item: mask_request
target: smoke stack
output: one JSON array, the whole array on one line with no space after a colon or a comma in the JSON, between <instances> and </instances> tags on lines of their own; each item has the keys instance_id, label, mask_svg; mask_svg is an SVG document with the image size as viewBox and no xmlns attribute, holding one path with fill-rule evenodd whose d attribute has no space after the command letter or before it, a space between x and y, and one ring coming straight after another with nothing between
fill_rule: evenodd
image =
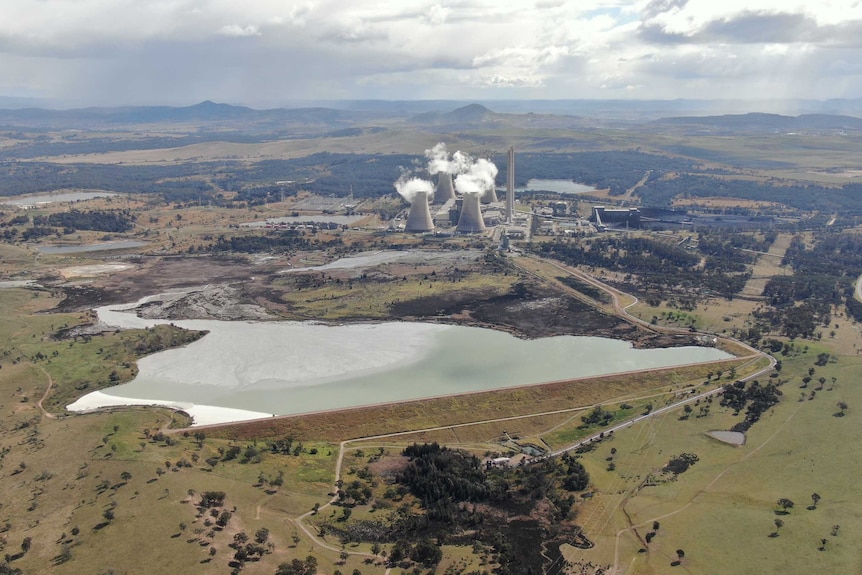
<instances>
[{"instance_id":1,"label":"smoke stack","mask_svg":"<svg viewBox=\"0 0 862 575\"><path fill-rule=\"evenodd\" d=\"M455 195L451 173L445 172L438 172L438 181L433 202L435 204L443 204L447 201L456 197Z\"/></svg>"},{"instance_id":2,"label":"smoke stack","mask_svg":"<svg viewBox=\"0 0 862 575\"><path fill-rule=\"evenodd\" d=\"M508 151L507 185L506 190L506 221L509 225L513 223L514 201L515 175L515 155L514 148L512 145Z\"/></svg>"},{"instance_id":3,"label":"smoke stack","mask_svg":"<svg viewBox=\"0 0 862 575\"><path fill-rule=\"evenodd\" d=\"M434 227L433 221L430 212L428 201L428 192L422 191L418 191L415 195L412 201L404 231L419 233L432 231Z\"/></svg>"},{"instance_id":4,"label":"smoke stack","mask_svg":"<svg viewBox=\"0 0 862 575\"><path fill-rule=\"evenodd\" d=\"M486 229L480 210L480 194L472 193L464 194L462 208L455 232L468 234L481 232Z\"/></svg>"}]
</instances>

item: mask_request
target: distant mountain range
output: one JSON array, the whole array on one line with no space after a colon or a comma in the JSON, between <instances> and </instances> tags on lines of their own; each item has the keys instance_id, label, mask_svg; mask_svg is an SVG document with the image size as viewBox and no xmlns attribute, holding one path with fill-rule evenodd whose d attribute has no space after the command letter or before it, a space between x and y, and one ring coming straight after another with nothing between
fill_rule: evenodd
<instances>
[{"instance_id":1,"label":"distant mountain range","mask_svg":"<svg viewBox=\"0 0 862 575\"><path fill-rule=\"evenodd\" d=\"M805 114L798 116L785 116L776 114L756 113L747 114L693 117L694 116L665 118L651 122L649 125L653 127L683 127L714 131L755 132L770 131L774 132L835 131L855 131L862 130L862 118L844 115L814 114Z\"/></svg>"},{"instance_id":2,"label":"distant mountain range","mask_svg":"<svg viewBox=\"0 0 862 575\"><path fill-rule=\"evenodd\" d=\"M851 113L806 113L796 116L757 112L738 114L709 115L711 111L742 106L742 102L677 100L673 101L592 101L588 100L544 101L506 101L464 103L455 101L388 102L380 101L304 102L310 106L258 110L248 107L206 101L187 107L153 106L100 107L61 110L34 108L0 109L0 127L8 129L27 128L41 130L82 129L119 129L143 126L179 125L203 132L226 129L234 132L279 136L285 132L292 136L351 135L381 129L382 119L389 126L401 125L429 131L460 130L472 128L585 130L606 127L637 129L647 131L664 130L723 133L816 131L862 131L862 120ZM856 111L862 117L862 99L823 102L808 102L806 106Z\"/></svg>"}]
</instances>

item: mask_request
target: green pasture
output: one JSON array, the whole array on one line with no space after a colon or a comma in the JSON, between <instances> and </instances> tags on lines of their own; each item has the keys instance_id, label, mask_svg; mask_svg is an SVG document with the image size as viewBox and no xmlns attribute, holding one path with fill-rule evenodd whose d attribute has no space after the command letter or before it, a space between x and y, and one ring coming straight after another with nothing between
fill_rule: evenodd
<instances>
[{"instance_id":1,"label":"green pasture","mask_svg":"<svg viewBox=\"0 0 862 575\"><path fill-rule=\"evenodd\" d=\"M660 528L645 553L638 552L644 545L628 530L619 535L620 563L631 573L667 573L677 548L686 551L682 564L689 573L719 574L764 573L858 572L858 541L862 533L862 505L853 494L856 479L862 471L862 461L853 456L848 438L858 437L862 429L862 410L853 407L862 404L862 389L856 380L862 365L862 359L844 356L824 366L813 366L818 350L813 348L803 355L783 360L781 403L767 412L748 432L745 446L727 445L705 435L709 430L728 429L742 418L713 402L709 416L680 421L681 410L620 431L584 457L598 495L583 506L579 517L588 536L600 543L590 551L568 550L572 557L592 558L602 563L613 563L617 531L626 527L625 515L630 517L642 539L652 528L652 521L660 521ZM700 460L674 480L657 473L674 454L695 453ZM787 498L796 503L786 515L777 515L779 498ZM812 382L803 390L798 389L811 366L815 368ZM826 379L825 387L808 399L820 376ZM815 509L809 510L812 492L822 496ZM838 402L847 403L846 416L838 417ZM776 531L775 518L783 520L777 536L769 536ZM616 467L608 472L609 457ZM833 525L841 526L833 536Z\"/></svg>"}]
</instances>

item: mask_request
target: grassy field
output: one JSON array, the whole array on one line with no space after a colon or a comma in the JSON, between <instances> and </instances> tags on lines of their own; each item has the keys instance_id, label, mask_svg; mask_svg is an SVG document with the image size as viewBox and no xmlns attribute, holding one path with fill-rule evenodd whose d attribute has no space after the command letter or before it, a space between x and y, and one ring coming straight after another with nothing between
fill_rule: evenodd
<instances>
[{"instance_id":1,"label":"grassy field","mask_svg":"<svg viewBox=\"0 0 862 575\"><path fill-rule=\"evenodd\" d=\"M860 565L857 542L862 531L862 506L847 490L862 469L859 459L847 456L844 438L859 434L862 420L851 407L844 417L837 417L839 400L851 405L862 402L862 390L855 381L862 359L841 356L838 361L816 369L816 377L836 378L835 389L819 391L813 399L799 400L799 383L821 349L811 348L808 353L784 361L782 402L766 414L748 433L746 445L737 448L706 436L706 431L728 428L740 419L715 404L709 416L680 421L678 411L643 426L622 430L584 458L598 489L579 514L586 532L598 545L590 551L569 550L570 558L612 565L616 550L623 573L666 573L677 549L686 551L682 564L691 573L858 573ZM665 465L673 454L694 453L700 460L675 480L644 486L645 479ZM646 553L638 553L655 520L661 524ZM787 515L777 515L779 498L789 498L796 503ZM610 447L616 448L614 472L607 471ZM823 497L812 511L812 492ZM774 537L776 517L785 523ZM626 527L636 525L640 540ZM838 535L832 535L834 525L839 525ZM825 551L818 550L826 538Z\"/></svg>"}]
</instances>

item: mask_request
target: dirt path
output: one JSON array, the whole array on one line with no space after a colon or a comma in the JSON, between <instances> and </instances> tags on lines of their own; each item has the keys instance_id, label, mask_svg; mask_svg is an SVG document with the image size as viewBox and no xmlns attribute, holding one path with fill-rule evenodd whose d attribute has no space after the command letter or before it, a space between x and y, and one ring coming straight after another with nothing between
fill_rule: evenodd
<instances>
[{"instance_id":1,"label":"dirt path","mask_svg":"<svg viewBox=\"0 0 862 575\"><path fill-rule=\"evenodd\" d=\"M746 249L742 250L751 253L760 254L752 269L752 274L740 294L749 299L761 299L765 287L770 278L777 275L785 275L789 272L781 264L792 239L792 234L779 234L767 252L758 252Z\"/></svg>"},{"instance_id":2,"label":"dirt path","mask_svg":"<svg viewBox=\"0 0 862 575\"><path fill-rule=\"evenodd\" d=\"M659 521L663 519L680 513L684 511L693 504L703 495L707 492L730 471L740 464L744 462L757 453L783 431L790 421L804 404L800 404L788 417L775 432L766 439L760 445L738 461L731 464L719 473L705 486L694 494L691 499L678 509L658 516L647 519L637 524L633 524L626 528L619 530L616 534L615 539L614 562L610 575L623 575L624 572L620 571L619 562L619 549L621 536L639 527L650 525L655 521Z\"/></svg>"},{"instance_id":3,"label":"dirt path","mask_svg":"<svg viewBox=\"0 0 862 575\"><path fill-rule=\"evenodd\" d=\"M56 419L56 416L46 411L43 406L43 401L47 399L52 389L53 385L53 381L49 373L42 367L38 365L38 367L47 379L48 384L47 388L42 397L38 400L37 405L43 417L49 419Z\"/></svg>"}]
</instances>

